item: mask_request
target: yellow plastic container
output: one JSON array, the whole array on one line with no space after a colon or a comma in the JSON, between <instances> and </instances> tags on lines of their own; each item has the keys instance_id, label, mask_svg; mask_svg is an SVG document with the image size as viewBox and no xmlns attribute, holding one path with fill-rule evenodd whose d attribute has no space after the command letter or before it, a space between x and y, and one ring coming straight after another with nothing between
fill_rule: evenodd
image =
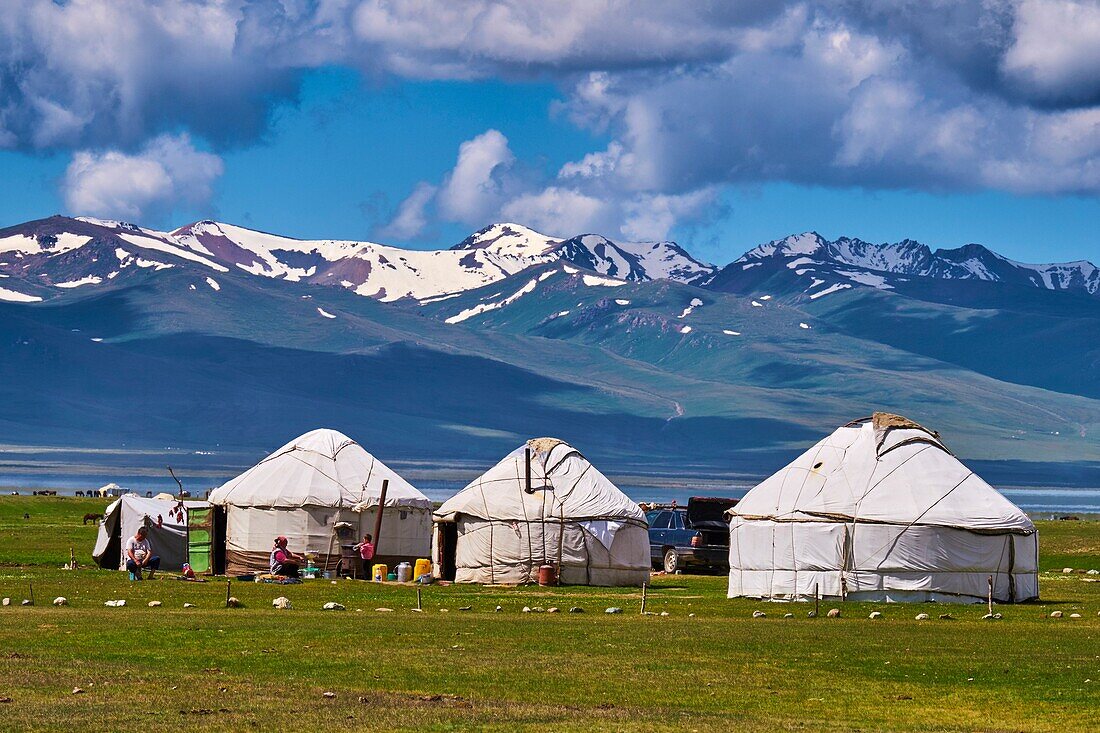
<instances>
[{"instance_id":1,"label":"yellow plastic container","mask_svg":"<svg viewBox=\"0 0 1100 733\"><path fill-rule=\"evenodd\" d=\"M431 573L431 568L432 568L430 560L426 559L416 559L414 569L412 580L417 581L422 575Z\"/></svg>"},{"instance_id":2,"label":"yellow plastic container","mask_svg":"<svg viewBox=\"0 0 1100 733\"><path fill-rule=\"evenodd\" d=\"M375 564L372 568L372 580L379 582L385 581L388 574L388 568L386 564Z\"/></svg>"}]
</instances>

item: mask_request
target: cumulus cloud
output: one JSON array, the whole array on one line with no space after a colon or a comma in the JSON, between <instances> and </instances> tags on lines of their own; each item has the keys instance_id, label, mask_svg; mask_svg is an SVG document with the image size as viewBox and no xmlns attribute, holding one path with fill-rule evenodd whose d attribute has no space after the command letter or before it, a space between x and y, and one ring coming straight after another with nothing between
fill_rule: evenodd
<instances>
[{"instance_id":1,"label":"cumulus cloud","mask_svg":"<svg viewBox=\"0 0 1100 733\"><path fill-rule=\"evenodd\" d=\"M145 140L184 129L218 150L254 142L264 134L274 105L294 101L302 76L311 69L336 65L355 68L371 79L490 79L557 84L563 97L554 112L611 142L561 166L557 176L535 179L511 153L502 134L492 131L465 144L450 175L406 200L391 223L395 232L422 229L431 217L478 223L509 209L547 217L576 205L575 219L632 231L660 232L667 220L697 216L707 207L672 205L725 185L764 182L949 190L988 188L1024 193L1099 193L1096 110L1100 107L1100 6L1093 0L756 0L734 3L670 3L657 0L564 0L553 4L508 0L390 2L386 0L72 0L12 0L0 16L0 146L22 150L110 150L140 160ZM668 203L667 211L643 221L635 209L644 201Z\"/></svg>"},{"instance_id":2,"label":"cumulus cloud","mask_svg":"<svg viewBox=\"0 0 1100 733\"><path fill-rule=\"evenodd\" d=\"M379 230L380 236L402 240L406 240L420 235L428 225L428 209L437 191L437 187L426 182L420 182L413 190L411 194L402 201L392 219L383 227Z\"/></svg>"},{"instance_id":3,"label":"cumulus cloud","mask_svg":"<svg viewBox=\"0 0 1100 733\"><path fill-rule=\"evenodd\" d=\"M504 196L507 184L506 177L515 161L515 157L509 147L507 138L497 130L491 129L460 145L457 162L441 186L437 200L442 215L449 219L467 222L481 221L499 206Z\"/></svg>"},{"instance_id":4,"label":"cumulus cloud","mask_svg":"<svg viewBox=\"0 0 1100 733\"><path fill-rule=\"evenodd\" d=\"M1003 57L1002 67L1008 77L1017 82L1032 98L1043 101L1077 104L1100 104L1100 4L1072 2L1064 0L1028 0L1020 5L1017 13L1012 43Z\"/></svg>"},{"instance_id":5,"label":"cumulus cloud","mask_svg":"<svg viewBox=\"0 0 1100 733\"><path fill-rule=\"evenodd\" d=\"M77 151L65 173L62 186L67 209L74 214L138 220L164 215L180 204L205 205L211 198L213 184L223 172L223 162L218 156L195 149L187 135L172 136L164 135L154 139L135 155L114 151Z\"/></svg>"}]
</instances>

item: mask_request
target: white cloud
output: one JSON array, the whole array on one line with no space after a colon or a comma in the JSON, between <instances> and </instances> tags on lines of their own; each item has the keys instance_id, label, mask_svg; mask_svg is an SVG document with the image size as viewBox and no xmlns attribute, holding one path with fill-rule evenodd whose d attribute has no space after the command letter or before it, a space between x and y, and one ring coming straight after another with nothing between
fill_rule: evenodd
<instances>
[{"instance_id":1,"label":"white cloud","mask_svg":"<svg viewBox=\"0 0 1100 733\"><path fill-rule=\"evenodd\" d=\"M87 215L134 220L158 216L168 212L181 203L203 205L210 200L214 183L223 171L223 162L218 156L195 149L187 135L174 136L164 135L151 140L138 154L128 154L112 150L98 152L82 151L76 153L66 172L61 186L67 208L75 215Z\"/></svg>"},{"instance_id":2,"label":"white cloud","mask_svg":"<svg viewBox=\"0 0 1100 733\"><path fill-rule=\"evenodd\" d=\"M624 220L620 230L627 239L643 241L666 240L674 226L686 220L695 220L700 218L715 204L718 192L713 187L678 195L644 195L624 202Z\"/></svg>"},{"instance_id":3,"label":"white cloud","mask_svg":"<svg viewBox=\"0 0 1100 733\"><path fill-rule=\"evenodd\" d=\"M722 185L778 181L827 186L902 187L930 190L989 188L1018 192L1098 194L1095 114L1100 106L1100 6L1093 0L961 0L949 3L912 0L762 0L733 3L672 3L649 0L568 0L542 4L515 0L303 1L173 0L17 0L0 12L0 146L25 150L112 151L76 154L73 176L111 164L129 177L97 184L66 184L70 196L115 210L164 207L163 190L189 195L162 163L166 184L141 146L158 135L185 130L220 150L254 142L265 132L275 105L295 100L304 72L328 66L353 67L372 79L490 79L557 84L564 98L555 108L567 121L596 133L610 144L561 165L557 177L539 179L515 159L503 134L492 130L464 144L454 168L434 193L415 191L390 223L394 232L421 229L432 215L480 226L508 207L559 212L568 200L579 207L576 217L634 231L660 232L667 222L699 215L691 206L642 211L645 201L670 202Z\"/></svg>"},{"instance_id":4,"label":"white cloud","mask_svg":"<svg viewBox=\"0 0 1100 733\"><path fill-rule=\"evenodd\" d=\"M520 222L551 236L569 237L581 233L606 230L608 219L608 205L599 199L574 189L551 186L541 190L524 193L509 201L501 208L499 219Z\"/></svg>"},{"instance_id":5,"label":"white cloud","mask_svg":"<svg viewBox=\"0 0 1100 733\"><path fill-rule=\"evenodd\" d=\"M491 129L461 144L456 164L444 181L437 195L437 203L443 216L449 219L474 224L482 222L499 207L505 194L505 185L504 177L515 161L515 157L509 147L507 138L497 130Z\"/></svg>"},{"instance_id":6,"label":"white cloud","mask_svg":"<svg viewBox=\"0 0 1100 733\"><path fill-rule=\"evenodd\" d=\"M1059 0L1026 0L1017 7L1014 28L1014 38L1002 61L1002 67L1007 76L1023 86L1032 97L1047 99L1063 97L1079 102L1100 103L1100 3Z\"/></svg>"},{"instance_id":7,"label":"white cloud","mask_svg":"<svg viewBox=\"0 0 1100 733\"><path fill-rule=\"evenodd\" d=\"M437 188L426 182L420 182L400 205L392 220L380 230L381 236L405 240L412 238L422 233L428 224L428 216L427 209L436 194Z\"/></svg>"}]
</instances>

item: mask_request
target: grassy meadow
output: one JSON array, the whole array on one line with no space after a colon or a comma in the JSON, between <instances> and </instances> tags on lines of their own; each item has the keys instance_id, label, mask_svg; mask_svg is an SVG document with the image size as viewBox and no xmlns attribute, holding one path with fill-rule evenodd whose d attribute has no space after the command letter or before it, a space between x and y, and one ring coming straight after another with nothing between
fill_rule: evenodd
<instances>
[{"instance_id":1,"label":"grassy meadow","mask_svg":"<svg viewBox=\"0 0 1100 733\"><path fill-rule=\"evenodd\" d=\"M162 578L131 584L123 573L99 570L89 562L96 527L80 525L83 513L105 507L105 500L5 496L0 499L0 594L14 604L0 609L0 729L9 730L174 730L457 729L544 730L659 729L773 731L1100 731L1100 575L1062 574L1063 567L1100 569L1100 522L1040 522L1042 602L998 608L1005 620L981 621L985 606L841 604L841 619L807 618L808 604L770 604L725 598L723 576L656 576L648 593L648 610L669 615L640 615L641 589L424 587L422 613L415 612L416 592L408 585L319 580L291 586L232 583L243 608L225 609L226 581L193 584ZM522 606L561 607L562 614L522 614ZM283 594L294 608L277 612L270 601ZM83 568L64 571L71 546ZM345 604L343 613L319 610L327 600ZM49 605L56 595L69 598L66 608ZM111 599L127 599L123 609L103 606ZM36 605L23 608L32 583ZM621 616L603 613L609 605L624 608ZM571 605L585 608L584 614L564 613ZM913 620L923 610L932 620Z\"/></svg>"}]
</instances>

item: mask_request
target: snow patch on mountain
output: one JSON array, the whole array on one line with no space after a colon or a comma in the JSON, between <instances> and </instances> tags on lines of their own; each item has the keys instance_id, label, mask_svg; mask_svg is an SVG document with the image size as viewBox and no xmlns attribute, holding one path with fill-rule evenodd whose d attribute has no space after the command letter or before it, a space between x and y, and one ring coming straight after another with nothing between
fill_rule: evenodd
<instances>
[{"instance_id":1,"label":"snow patch on mountain","mask_svg":"<svg viewBox=\"0 0 1100 733\"><path fill-rule=\"evenodd\" d=\"M474 316L493 310L499 309L510 305L518 300L523 296L534 291L540 279L534 277L516 292L500 301L484 303L479 303L471 308L466 309L455 315L445 319L445 323L453 325L464 321Z\"/></svg>"},{"instance_id":2,"label":"snow patch on mountain","mask_svg":"<svg viewBox=\"0 0 1100 733\"><path fill-rule=\"evenodd\" d=\"M55 283L54 286L60 288L71 289L87 285L93 285L101 283L103 279L97 276L86 276L86 277L66 282Z\"/></svg>"},{"instance_id":3,"label":"snow patch on mountain","mask_svg":"<svg viewBox=\"0 0 1100 733\"><path fill-rule=\"evenodd\" d=\"M582 280L585 285L591 287L596 287L600 286L607 287L620 287L627 284L625 281L608 278L585 274L582 276Z\"/></svg>"},{"instance_id":4,"label":"snow patch on mountain","mask_svg":"<svg viewBox=\"0 0 1100 733\"><path fill-rule=\"evenodd\" d=\"M838 291L854 287L849 283L836 283L825 289L810 295L810 300L815 300Z\"/></svg>"},{"instance_id":5,"label":"snow patch on mountain","mask_svg":"<svg viewBox=\"0 0 1100 733\"><path fill-rule=\"evenodd\" d=\"M0 287L0 300L23 303L39 302L43 300L41 297L27 294Z\"/></svg>"}]
</instances>

